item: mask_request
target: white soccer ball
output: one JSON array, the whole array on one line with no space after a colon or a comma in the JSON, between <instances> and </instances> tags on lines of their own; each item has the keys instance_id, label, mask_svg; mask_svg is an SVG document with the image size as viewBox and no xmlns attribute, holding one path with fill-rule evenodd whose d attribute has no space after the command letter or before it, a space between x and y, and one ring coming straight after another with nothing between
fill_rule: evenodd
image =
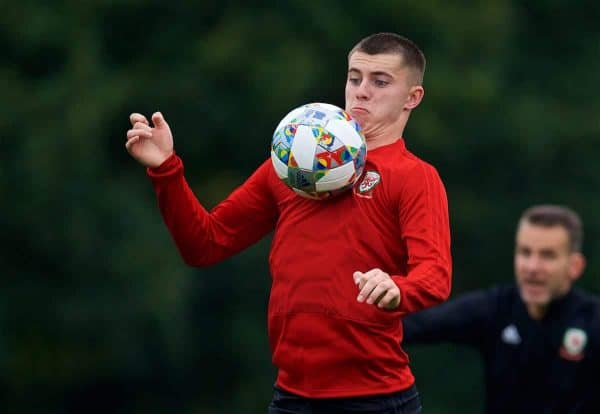
<instances>
[{"instance_id":1,"label":"white soccer ball","mask_svg":"<svg viewBox=\"0 0 600 414\"><path fill-rule=\"evenodd\" d=\"M271 148L271 159L278 177L296 193L307 198L321 199L333 196L352 188L360 176L364 167L367 152L365 138L358 123L345 111L334 105L323 103L308 103L292 110L283 118L274 131Z\"/></svg>"}]
</instances>

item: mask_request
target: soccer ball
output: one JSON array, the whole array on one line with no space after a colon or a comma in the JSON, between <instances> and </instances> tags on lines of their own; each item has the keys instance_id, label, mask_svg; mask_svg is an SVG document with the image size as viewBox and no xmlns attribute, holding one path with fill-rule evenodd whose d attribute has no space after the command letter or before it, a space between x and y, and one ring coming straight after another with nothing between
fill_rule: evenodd
<instances>
[{"instance_id":1,"label":"soccer ball","mask_svg":"<svg viewBox=\"0 0 600 414\"><path fill-rule=\"evenodd\" d=\"M348 113L336 106L324 103L309 103L292 110L283 118L274 131L271 148L271 159L278 177L295 192L302 196L315 199L323 199L339 194L352 187L360 176L364 167L367 152L365 139L360 126Z\"/></svg>"}]
</instances>

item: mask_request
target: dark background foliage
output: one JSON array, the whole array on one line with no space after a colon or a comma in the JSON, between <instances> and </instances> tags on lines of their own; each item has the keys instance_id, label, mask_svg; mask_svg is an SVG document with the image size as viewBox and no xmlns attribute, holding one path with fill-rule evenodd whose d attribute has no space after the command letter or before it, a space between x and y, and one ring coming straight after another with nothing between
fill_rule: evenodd
<instances>
[{"instance_id":1,"label":"dark background foliage","mask_svg":"<svg viewBox=\"0 0 600 414\"><path fill-rule=\"evenodd\" d=\"M125 0L51 1L22 0L3 4L0 16L0 295L0 411L7 413L265 413L274 377L266 334L266 309L270 280L267 266L268 238L224 263L205 269L189 269L181 261L157 211L152 189L143 169L123 149L129 113L163 111L174 131L177 151L185 161L188 180L205 205L212 207L238 185L267 157L272 129L288 110L306 102L321 101L342 105L347 50L362 37L376 31L396 31L416 40L428 57L425 100L412 116L405 135L409 149L436 165L446 184L450 204L455 272L453 294L512 280L513 229L521 210L534 203L566 203L580 212L586 225L587 273L578 285L598 293L599 182L600 102L598 95L600 64L599 3L585 0L393 1L346 2L256 1L198 2ZM469 350L444 345L409 349L426 413L479 413L482 399L481 369L476 355Z\"/></svg>"}]
</instances>

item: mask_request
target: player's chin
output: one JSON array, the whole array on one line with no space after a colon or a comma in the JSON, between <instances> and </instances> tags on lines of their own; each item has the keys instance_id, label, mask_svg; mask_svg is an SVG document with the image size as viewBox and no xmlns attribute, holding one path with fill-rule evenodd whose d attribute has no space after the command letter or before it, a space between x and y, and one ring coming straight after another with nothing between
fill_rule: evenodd
<instances>
[{"instance_id":1,"label":"player's chin","mask_svg":"<svg viewBox=\"0 0 600 414\"><path fill-rule=\"evenodd\" d=\"M545 287L537 285L522 284L520 287L521 296L524 302L534 305L546 305L550 301L551 295Z\"/></svg>"},{"instance_id":2,"label":"player's chin","mask_svg":"<svg viewBox=\"0 0 600 414\"><path fill-rule=\"evenodd\" d=\"M354 109L350 111L350 115L357 121L358 121L361 126L364 130L365 127L366 122L367 124L368 112L365 110L354 110Z\"/></svg>"}]
</instances>

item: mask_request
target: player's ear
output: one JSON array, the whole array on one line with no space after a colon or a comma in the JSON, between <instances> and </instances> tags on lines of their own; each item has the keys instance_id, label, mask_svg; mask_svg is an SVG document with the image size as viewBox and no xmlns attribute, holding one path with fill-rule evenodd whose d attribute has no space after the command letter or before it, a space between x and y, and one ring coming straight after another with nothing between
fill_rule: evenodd
<instances>
[{"instance_id":1,"label":"player's ear","mask_svg":"<svg viewBox=\"0 0 600 414\"><path fill-rule=\"evenodd\" d=\"M404 107L406 109L412 110L418 106L422 100L424 95L424 88L420 85L415 85L410 88Z\"/></svg>"},{"instance_id":2,"label":"player's ear","mask_svg":"<svg viewBox=\"0 0 600 414\"><path fill-rule=\"evenodd\" d=\"M582 275L586 265L586 261L585 257L582 253L578 252L573 252L570 256L569 271L569 275L572 281L576 280Z\"/></svg>"}]
</instances>

